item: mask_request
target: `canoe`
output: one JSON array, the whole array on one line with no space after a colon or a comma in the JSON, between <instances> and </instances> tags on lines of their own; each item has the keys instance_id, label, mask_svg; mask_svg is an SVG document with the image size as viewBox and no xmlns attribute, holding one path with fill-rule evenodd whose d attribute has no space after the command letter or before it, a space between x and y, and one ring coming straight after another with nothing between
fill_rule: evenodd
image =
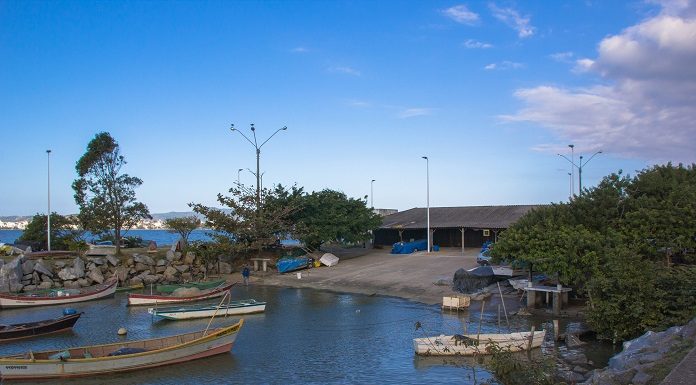
<instances>
[{"instance_id":1,"label":"canoe","mask_svg":"<svg viewBox=\"0 0 696 385\"><path fill-rule=\"evenodd\" d=\"M227 304L216 305L183 306L179 307L149 308L148 313L161 318L171 320L180 320L202 318L208 318L214 316L225 316L249 314L265 312L266 302L257 301L253 299L246 299L248 300L234 301Z\"/></svg>"},{"instance_id":2,"label":"canoe","mask_svg":"<svg viewBox=\"0 0 696 385\"><path fill-rule=\"evenodd\" d=\"M281 273L285 273L309 267L311 265L311 261L309 257L303 256L292 258L283 258L279 259L276 263L277 270Z\"/></svg>"},{"instance_id":3,"label":"canoe","mask_svg":"<svg viewBox=\"0 0 696 385\"><path fill-rule=\"evenodd\" d=\"M76 313L58 318L39 321L5 325L0 325L0 342L8 341L59 332L71 329L80 317L82 313Z\"/></svg>"},{"instance_id":4,"label":"canoe","mask_svg":"<svg viewBox=\"0 0 696 385\"><path fill-rule=\"evenodd\" d=\"M151 368L166 365L185 362L218 354L226 353L230 351L243 324L243 319L234 324L219 329L204 330L154 339L133 341L38 352L31 351L19 355L0 357L0 379L5 380L48 379L100 375Z\"/></svg>"},{"instance_id":5,"label":"canoe","mask_svg":"<svg viewBox=\"0 0 696 385\"><path fill-rule=\"evenodd\" d=\"M179 284L159 285L156 286L155 290L161 293L170 293L174 291L179 288L188 288L195 287L202 290L213 288L217 287L225 283L225 280L216 280L218 281L196 282L191 282Z\"/></svg>"},{"instance_id":6,"label":"canoe","mask_svg":"<svg viewBox=\"0 0 696 385\"><path fill-rule=\"evenodd\" d=\"M131 285L132 286L121 287L117 287L116 292L124 292L134 290L144 289L144 284L142 283L139 284Z\"/></svg>"},{"instance_id":7,"label":"canoe","mask_svg":"<svg viewBox=\"0 0 696 385\"><path fill-rule=\"evenodd\" d=\"M536 348L541 346L545 336L545 330L535 331L532 337L532 332L520 332L504 334L492 334L444 335L433 337L417 338L413 340L414 350L417 355L428 355L432 356L451 355L459 355L464 356L492 354L496 345L505 351L515 352L527 350L530 346L530 337L531 339L531 349Z\"/></svg>"},{"instance_id":8,"label":"canoe","mask_svg":"<svg viewBox=\"0 0 696 385\"><path fill-rule=\"evenodd\" d=\"M171 303L177 303L190 302L216 298L222 296L236 284L231 282L231 284L213 289L194 296L184 297L180 297L160 295L132 294L134 293L128 293L128 306L145 305L155 305Z\"/></svg>"},{"instance_id":9,"label":"canoe","mask_svg":"<svg viewBox=\"0 0 696 385\"><path fill-rule=\"evenodd\" d=\"M115 292L118 281L115 279L111 279L101 284L80 289L58 290L52 292L44 295L20 295L4 293L0 294L0 308L13 308L48 305L61 305L98 299L112 296Z\"/></svg>"}]
</instances>

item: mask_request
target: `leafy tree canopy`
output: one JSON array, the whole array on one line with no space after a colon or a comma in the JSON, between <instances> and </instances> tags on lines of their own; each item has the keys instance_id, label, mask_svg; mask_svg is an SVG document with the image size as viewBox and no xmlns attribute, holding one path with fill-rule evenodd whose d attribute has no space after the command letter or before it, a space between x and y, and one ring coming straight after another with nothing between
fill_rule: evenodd
<instances>
[{"instance_id":1,"label":"leafy tree canopy","mask_svg":"<svg viewBox=\"0 0 696 385\"><path fill-rule=\"evenodd\" d=\"M72 243L77 241L82 235L84 231L79 230L77 221L75 218L63 216L54 212L51 215L51 250L69 250ZM43 214L35 214L17 241L21 243L29 243L35 245L40 249L47 250L47 216Z\"/></svg>"},{"instance_id":2,"label":"leafy tree canopy","mask_svg":"<svg viewBox=\"0 0 696 385\"><path fill-rule=\"evenodd\" d=\"M96 233L101 233L113 231L117 252L120 253L122 230L127 230L131 228L141 219L151 219L148 208L142 203L136 200L135 189L143 183L141 179L121 173L121 169L126 163L125 158L121 155L119 146L109 133L103 132L98 134L89 142L85 154L77 161L76 168L79 177L73 182L74 198L80 209L79 218L86 229Z\"/></svg>"},{"instance_id":3,"label":"leafy tree canopy","mask_svg":"<svg viewBox=\"0 0 696 385\"><path fill-rule=\"evenodd\" d=\"M589 296L591 305L589 319L600 333L617 341L633 337L649 328L662 328L684 322L696 315L696 302L684 297L685 293L693 294L687 287L696 287L696 274L693 266L696 262L696 170L694 165L686 166L657 165L641 171L634 177L624 176L621 172L605 177L596 188L585 190L583 195L575 198L568 204L555 204L533 210L503 233L491 252L495 261L509 259L532 264L535 270L553 276L557 273L562 283L572 285Z\"/></svg>"},{"instance_id":4,"label":"leafy tree canopy","mask_svg":"<svg viewBox=\"0 0 696 385\"><path fill-rule=\"evenodd\" d=\"M187 217L171 218L165 220L165 225L170 229L169 232L178 233L184 241L184 243L188 243L188 239L192 231L196 229L201 226L201 221L198 217L194 216L189 216Z\"/></svg>"}]
</instances>

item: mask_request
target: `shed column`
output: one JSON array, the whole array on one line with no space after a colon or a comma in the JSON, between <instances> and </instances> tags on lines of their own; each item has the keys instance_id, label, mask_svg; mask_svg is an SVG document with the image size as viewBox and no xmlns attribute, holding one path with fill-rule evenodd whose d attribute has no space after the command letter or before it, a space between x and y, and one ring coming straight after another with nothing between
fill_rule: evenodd
<instances>
[{"instance_id":1,"label":"shed column","mask_svg":"<svg viewBox=\"0 0 696 385\"><path fill-rule=\"evenodd\" d=\"M462 254L464 254L465 244L465 239L464 234L465 230L464 228L460 228L461 236L461 248Z\"/></svg>"}]
</instances>

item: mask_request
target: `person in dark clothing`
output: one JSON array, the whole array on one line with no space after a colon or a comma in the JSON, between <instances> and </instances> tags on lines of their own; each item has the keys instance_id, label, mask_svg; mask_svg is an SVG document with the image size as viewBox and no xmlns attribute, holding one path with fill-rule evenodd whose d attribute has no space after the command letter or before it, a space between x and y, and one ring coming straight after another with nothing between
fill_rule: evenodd
<instances>
[{"instance_id":1,"label":"person in dark clothing","mask_svg":"<svg viewBox=\"0 0 696 385\"><path fill-rule=\"evenodd\" d=\"M248 285L248 282L250 274L250 270L248 266L246 264L243 266L242 273L244 284L245 286Z\"/></svg>"}]
</instances>

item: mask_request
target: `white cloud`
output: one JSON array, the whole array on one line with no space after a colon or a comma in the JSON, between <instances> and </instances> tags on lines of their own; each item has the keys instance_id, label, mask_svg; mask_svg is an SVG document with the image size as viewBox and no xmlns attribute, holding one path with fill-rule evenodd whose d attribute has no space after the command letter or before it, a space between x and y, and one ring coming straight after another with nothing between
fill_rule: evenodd
<instances>
[{"instance_id":1,"label":"white cloud","mask_svg":"<svg viewBox=\"0 0 696 385\"><path fill-rule=\"evenodd\" d=\"M484 67L485 70L500 70L519 69L524 67L524 64L515 62L507 61L502 61L504 62L496 63L491 63L485 66Z\"/></svg>"},{"instance_id":2,"label":"white cloud","mask_svg":"<svg viewBox=\"0 0 696 385\"><path fill-rule=\"evenodd\" d=\"M571 62L572 58L574 57L574 53L572 52L558 52L560 53L555 53L548 56L555 61L567 63Z\"/></svg>"},{"instance_id":3,"label":"white cloud","mask_svg":"<svg viewBox=\"0 0 696 385\"><path fill-rule=\"evenodd\" d=\"M372 104L362 100L350 99L346 101L347 105L352 107L361 108L365 108L372 107Z\"/></svg>"},{"instance_id":4,"label":"white cloud","mask_svg":"<svg viewBox=\"0 0 696 385\"><path fill-rule=\"evenodd\" d=\"M334 67L329 67L328 71L333 73L337 73L355 76L361 76L361 72L351 67L345 66L338 66Z\"/></svg>"},{"instance_id":5,"label":"white cloud","mask_svg":"<svg viewBox=\"0 0 696 385\"><path fill-rule=\"evenodd\" d=\"M400 118L405 119L403 118L408 118L420 116L430 115L434 112L434 108L407 108L402 110L396 115Z\"/></svg>"},{"instance_id":6,"label":"white cloud","mask_svg":"<svg viewBox=\"0 0 696 385\"><path fill-rule=\"evenodd\" d=\"M442 11L445 16L459 23L463 24L472 25L476 24L479 20L479 15L469 10L466 5L457 5Z\"/></svg>"},{"instance_id":7,"label":"white cloud","mask_svg":"<svg viewBox=\"0 0 696 385\"><path fill-rule=\"evenodd\" d=\"M696 64L696 13L691 3L684 5L685 1L666 1L661 13L600 41L597 58L576 60L576 70L598 75L604 79L604 85L576 89L542 86L519 90L514 94L527 105L516 113L502 118L511 121L526 121L549 128L563 143L571 141L589 150L601 148L619 155L654 161L696 161ZM685 12L680 17L678 11Z\"/></svg>"},{"instance_id":8,"label":"white cloud","mask_svg":"<svg viewBox=\"0 0 696 385\"><path fill-rule=\"evenodd\" d=\"M467 48L472 49L485 49L494 47L491 44L471 39L467 39L462 45Z\"/></svg>"},{"instance_id":9,"label":"white cloud","mask_svg":"<svg viewBox=\"0 0 696 385\"><path fill-rule=\"evenodd\" d=\"M499 8L494 3L490 3L489 7L494 17L517 31L520 38L524 38L532 36L534 34L535 28L530 23L530 18L521 16L517 11L511 8Z\"/></svg>"},{"instance_id":10,"label":"white cloud","mask_svg":"<svg viewBox=\"0 0 696 385\"><path fill-rule=\"evenodd\" d=\"M309 52L309 49L305 47L301 46L299 46L292 49L291 48L291 52L296 53L305 53Z\"/></svg>"}]
</instances>

